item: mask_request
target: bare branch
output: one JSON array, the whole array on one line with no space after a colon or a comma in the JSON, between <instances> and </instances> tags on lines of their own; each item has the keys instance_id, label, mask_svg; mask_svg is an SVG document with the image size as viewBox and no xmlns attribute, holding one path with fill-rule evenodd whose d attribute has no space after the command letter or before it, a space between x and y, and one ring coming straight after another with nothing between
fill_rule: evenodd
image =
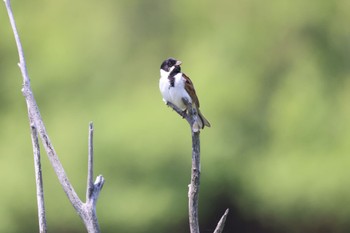
<instances>
[{"instance_id":1,"label":"bare branch","mask_svg":"<svg viewBox=\"0 0 350 233\"><path fill-rule=\"evenodd\" d=\"M93 124L94 123L90 122L89 127L88 153L88 168L87 183L86 198L86 202L83 204L83 208L87 214L87 217L83 219L88 230L88 232L100 232L100 230L97 218L96 211L96 206L99 195L102 188L104 184L104 179L102 175L99 175L96 179L95 183L93 183L93 128Z\"/></svg>"},{"instance_id":2,"label":"bare branch","mask_svg":"<svg viewBox=\"0 0 350 233\"><path fill-rule=\"evenodd\" d=\"M170 102L167 102L167 105L171 107L175 111L182 117L186 119L189 124L191 128L192 142L192 160L191 179L191 183L188 185L189 189L188 193L189 203L189 217L190 233L200 233L199 225L198 208L199 198L200 176L201 169L200 166L200 130L195 130L194 124L198 118L198 114L196 110L188 99L184 98L182 100L187 106L187 110L183 111L175 105ZM220 220L214 233L221 233L224 227L225 220L228 213L228 208Z\"/></svg>"},{"instance_id":3,"label":"bare branch","mask_svg":"<svg viewBox=\"0 0 350 233\"><path fill-rule=\"evenodd\" d=\"M222 232L224 228L225 223L227 215L228 215L229 209L226 209L225 213L223 215L219 221L215 230L214 233L222 233Z\"/></svg>"},{"instance_id":4,"label":"bare branch","mask_svg":"<svg viewBox=\"0 0 350 233\"><path fill-rule=\"evenodd\" d=\"M89 138L88 145L89 149L88 156L88 169L87 182L86 203L90 202L94 204L92 205L96 205L98 197L100 192L103 187L105 181L102 175L99 175L96 179L94 183L93 180L93 134L94 130L92 121L91 123L90 121L89 128Z\"/></svg>"},{"instance_id":5,"label":"bare branch","mask_svg":"<svg viewBox=\"0 0 350 233\"><path fill-rule=\"evenodd\" d=\"M167 102L166 104L170 107L176 112L183 118L187 120L187 121L191 126L191 128L195 119L195 115L194 117L196 111L192 106L188 99L186 98L182 98L183 101L187 107L188 110L183 111L171 102Z\"/></svg>"},{"instance_id":6,"label":"bare branch","mask_svg":"<svg viewBox=\"0 0 350 233\"><path fill-rule=\"evenodd\" d=\"M90 198L94 188L93 177L93 129L93 124L94 123L90 122L89 127L88 147L88 169L87 182L86 199L86 203Z\"/></svg>"},{"instance_id":7,"label":"bare branch","mask_svg":"<svg viewBox=\"0 0 350 233\"><path fill-rule=\"evenodd\" d=\"M10 21L11 25L14 35L16 43L18 50L20 63L19 64L22 73L24 84L30 82L27 72L25 60L22 46L20 40L16 25L14 17L12 11L10 0L4 0L4 2L6 6Z\"/></svg>"},{"instance_id":8,"label":"bare branch","mask_svg":"<svg viewBox=\"0 0 350 233\"><path fill-rule=\"evenodd\" d=\"M198 210L199 196L200 174L200 131L196 131L193 129L193 125L196 119L196 112L191 103L187 99L183 98L183 102L187 105L188 115L186 118L191 128L192 140L192 161L191 178L191 182L189 185L189 190L188 194L189 202L189 217L190 233L200 233L199 226Z\"/></svg>"},{"instance_id":9,"label":"bare branch","mask_svg":"<svg viewBox=\"0 0 350 233\"><path fill-rule=\"evenodd\" d=\"M199 233L198 207L199 197L198 199L199 194L200 176L200 140L199 135L200 137L200 131L194 133L192 129L192 163L191 178L191 182L189 186L189 190L188 194L189 200L189 216L190 232L193 233Z\"/></svg>"},{"instance_id":10,"label":"bare branch","mask_svg":"<svg viewBox=\"0 0 350 233\"><path fill-rule=\"evenodd\" d=\"M93 167L92 162L93 162L92 147L92 126L90 133L89 157L88 180L88 195L86 203L83 203L79 198L69 180L49 138L44 123L42 119L30 85L30 80L28 74L24 55L11 7L10 0L4 0L14 35L18 51L20 63L19 64L23 79L23 85L22 92L25 98L27 106L30 124L35 131L39 134L51 164L66 195L78 214L84 222L86 228L89 233L99 233L100 231L96 215L96 207L97 199L105 181L102 176L98 176L95 183L92 186L92 171ZM34 150L36 150L35 137L34 135L33 146Z\"/></svg>"},{"instance_id":11,"label":"bare branch","mask_svg":"<svg viewBox=\"0 0 350 233\"><path fill-rule=\"evenodd\" d=\"M166 104L179 114L182 118L186 118L187 121L187 118L185 117L189 116L185 113L187 112L182 111L175 105L170 102L167 102Z\"/></svg>"},{"instance_id":12,"label":"bare branch","mask_svg":"<svg viewBox=\"0 0 350 233\"><path fill-rule=\"evenodd\" d=\"M200 131L195 132L192 127L194 122L195 122L196 112L193 108L191 103L186 98L182 98L183 102L187 105L187 111L182 111L175 105L170 102L167 102L167 105L171 107L181 116L186 119L189 124L191 128L192 140L192 160L191 179L191 183L188 185L189 189L188 193L189 203L188 202L189 208L189 217L190 233L199 233L198 207L200 176Z\"/></svg>"},{"instance_id":13,"label":"bare branch","mask_svg":"<svg viewBox=\"0 0 350 233\"><path fill-rule=\"evenodd\" d=\"M33 124L37 129L49 158L52 165L67 195L72 203L76 209L80 209L79 199L73 188L70 183L60 162L48 136L33 94L30 85L29 77L27 72L25 59L24 54L20 40L9 0L4 0L6 5L11 24L16 42L20 61L19 66L21 70L23 78L23 87L22 92L26 99L29 117L33 120Z\"/></svg>"},{"instance_id":14,"label":"bare branch","mask_svg":"<svg viewBox=\"0 0 350 233\"><path fill-rule=\"evenodd\" d=\"M45 210L44 195L43 187L42 174L41 166L40 149L37 131L34 125L31 125L31 136L33 148L34 160L35 173L36 181L37 203L38 207L39 231L41 233L46 233L47 231L47 227Z\"/></svg>"}]
</instances>

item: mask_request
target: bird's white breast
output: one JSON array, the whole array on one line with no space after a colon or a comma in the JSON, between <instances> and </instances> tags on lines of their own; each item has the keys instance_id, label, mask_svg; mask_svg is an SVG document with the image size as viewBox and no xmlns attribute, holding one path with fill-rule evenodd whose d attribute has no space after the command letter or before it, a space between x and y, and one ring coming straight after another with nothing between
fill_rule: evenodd
<instances>
[{"instance_id":1,"label":"bird's white breast","mask_svg":"<svg viewBox=\"0 0 350 233\"><path fill-rule=\"evenodd\" d=\"M185 79L183 79L182 74L183 73L180 73L174 76L175 80L174 83L174 87L171 87L170 84L168 77L168 73L164 71L161 70L161 77L159 83L160 90L163 97L164 102L170 102L178 107L182 110L186 110L186 105L183 103L182 98L186 98L191 102L193 101L192 100L185 89L184 84L185 86Z\"/></svg>"}]
</instances>

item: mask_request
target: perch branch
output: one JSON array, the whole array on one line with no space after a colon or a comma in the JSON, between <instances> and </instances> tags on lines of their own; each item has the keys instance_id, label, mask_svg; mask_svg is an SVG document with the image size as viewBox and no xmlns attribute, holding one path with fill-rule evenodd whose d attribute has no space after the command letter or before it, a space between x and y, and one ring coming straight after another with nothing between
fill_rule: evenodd
<instances>
[{"instance_id":1,"label":"perch branch","mask_svg":"<svg viewBox=\"0 0 350 233\"><path fill-rule=\"evenodd\" d=\"M27 106L29 119L30 119L30 125L35 127L43 143L46 153L62 187L68 198L74 208L83 221L89 233L96 233L100 232L96 215L96 201L103 186L104 180L102 176L98 176L91 192L91 194L85 204L79 198L69 180L49 138L38 107L31 88L23 50L20 40L15 21L11 7L10 0L4 0L14 35L18 51L20 63L19 64L23 79L23 85L22 92L25 98ZM91 175L92 166L89 167L89 174ZM91 155L91 159L90 165L92 165L92 153ZM92 188L89 184L87 189ZM91 141L92 143L92 136Z\"/></svg>"},{"instance_id":2,"label":"perch branch","mask_svg":"<svg viewBox=\"0 0 350 233\"><path fill-rule=\"evenodd\" d=\"M187 111L183 111L175 105L173 103L169 102L165 103L170 107L183 118L186 119L189 124L192 125L193 119L190 114L187 113ZM185 98L183 98L184 103L188 106L189 105L189 101ZM191 108L192 110L192 107Z\"/></svg>"},{"instance_id":3,"label":"perch branch","mask_svg":"<svg viewBox=\"0 0 350 233\"><path fill-rule=\"evenodd\" d=\"M188 115L185 113L187 112L185 112L180 109L175 105L170 102L165 103L170 107L176 112L183 118L185 118L188 122L188 117L187 119Z\"/></svg>"},{"instance_id":4,"label":"perch branch","mask_svg":"<svg viewBox=\"0 0 350 233\"><path fill-rule=\"evenodd\" d=\"M45 210L44 195L43 185L42 174L41 163L40 152L40 148L39 144L37 131L34 125L32 123L31 128L31 136L33 148L34 160L35 173L36 181L37 203L38 207L39 231L41 233L46 233L47 231L47 227Z\"/></svg>"},{"instance_id":5,"label":"perch branch","mask_svg":"<svg viewBox=\"0 0 350 233\"><path fill-rule=\"evenodd\" d=\"M188 185L189 189L188 193L189 203L189 217L190 233L200 233L199 225L198 208L199 198L200 176L200 130L194 130L194 124L198 118L198 114L196 110L188 99L184 98L182 100L187 107L187 111L183 111L175 105L170 102L165 103L181 116L181 117L186 119L189 124L191 128L192 142L192 160L191 179L191 183ZM224 214L221 218L214 232L215 233L222 233L226 219L228 212L228 208Z\"/></svg>"},{"instance_id":6,"label":"perch branch","mask_svg":"<svg viewBox=\"0 0 350 233\"><path fill-rule=\"evenodd\" d=\"M188 115L186 119L190 125L191 129L192 139L192 158L191 181L189 187L188 195L189 201L189 217L190 233L200 233L199 227L198 208L199 197L200 175L200 131L195 132L193 129L193 125L196 118L196 112L192 106L192 105L187 99L183 98L183 102L187 105Z\"/></svg>"},{"instance_id":7,"label":"perch branch","mask_svg":"<svg viewBox=\"0 0 350 233\"><path fill-rule=\"evenodd\" d=\"M189 196L189 217L190 229L191 233L199 233L198 210L199 193L200 177L200 140L199 135L200 137L200 131L194 133L192 129L192 161L191 178L191 182L189 185L188 198Z\"/></svg>"}]
</instances>

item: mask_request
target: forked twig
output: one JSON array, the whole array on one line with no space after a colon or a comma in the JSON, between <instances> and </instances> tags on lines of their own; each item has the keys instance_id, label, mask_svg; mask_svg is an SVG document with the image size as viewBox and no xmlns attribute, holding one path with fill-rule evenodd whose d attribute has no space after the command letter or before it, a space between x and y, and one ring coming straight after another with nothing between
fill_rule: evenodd
<instances>
[{"instance_id":1,"label":"forked twig","mask_svg":"<svg viewBox=\"0 0 350 233\"><path fill-rule=\"evenodd\" d=\"M99 233L100 231L96 215L96 207L97 199L105 181L102 176L98 176L94 184L91 186L92 174L92 161L93 163L92 153L89 153L88 177L87 198L86 203L83 203L79 198L69 180L49 138L43 121L32 91L26 65L23 49L20 40L15 21L11 7L10 0L4 0L14 35L18 51L19 59L20 60L19 65L23 79L23 85L22 92L25 98L27 106L30 125L32 129L33 146L34 154L37 149L36 137L37 133L41 139L48 157L61 185L69 200L83 221L86 228L89 233ZM90 124L89 133L90 137L89 142L89 151L92 152L92 124ZM39 215L45 213L39 210ZM35 163L36 167L39 163ZM36 170L40 170L37 166ZM41 189L43 188L41 183Z\"/></svg>"}]
</instances>

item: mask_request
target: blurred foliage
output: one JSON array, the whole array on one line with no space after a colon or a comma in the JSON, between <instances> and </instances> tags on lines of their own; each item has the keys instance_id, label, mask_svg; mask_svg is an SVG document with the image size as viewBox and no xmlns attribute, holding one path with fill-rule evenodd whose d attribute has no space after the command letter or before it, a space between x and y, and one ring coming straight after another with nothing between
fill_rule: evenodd
<instances>
[{"instance_id":1,"label":"blurred foliage","mask_svg":"<svg viewBox=\"0 0 350 233\"><path fill-rule=\"evenodd\" d=\"M103 174L107 180L98 204L98 214L102 232L188 232L187 213L187 187L190 175L191 143L189 129L186 122L163 104L158 88L159 66L166 57L173 56L183 61L183 69L193 80L200 98L202 111L212 124L212 128L204 130L201 135L202 173L200 200L200 221L203 232L212 232L220 216L228 206L231 210L224 232L349 232L350 189L346 181L349 176L350 124L350 2L345 0L305 1L270 0L266 1L249 0L187 1L134 0L106 1L79 0L73 1L13 1L12 5L24 48L33 89L49 134L70 179L80 196L84 197L86 169L88 122L92 120L95 126L95 172ZM0 232L37 232L36 199L31 145L25 103L20 91L21 83L16 47L4 6L0 12L0 80L0 174L2 178L2 190L0 196ZM85 232L84 228L64 194L43 151L43 171L49 232Z\"/></svg>"}]
</instances>

